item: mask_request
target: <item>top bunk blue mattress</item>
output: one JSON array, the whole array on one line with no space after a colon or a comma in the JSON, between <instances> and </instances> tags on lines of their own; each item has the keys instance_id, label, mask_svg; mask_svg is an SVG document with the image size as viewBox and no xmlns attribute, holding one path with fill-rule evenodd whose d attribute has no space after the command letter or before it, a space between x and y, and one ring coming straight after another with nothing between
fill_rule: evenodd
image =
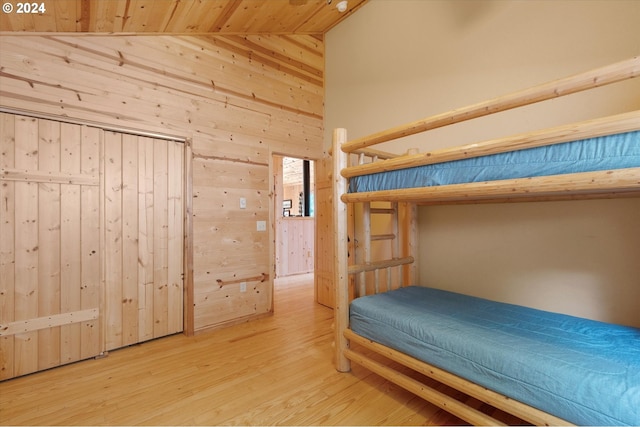
<instances>
[{"instance_id":1,"label":"top bunk blue mattress","mask_svg":"<svg viewBox=\"0 0 640 427\"><path fill-rule=\"evenodd\" d=\"M627 168L640 166L640 131L629 132L503 153L397 170L354 177L349 180L349 192L353 193L386 190L423 187L510 179Z\"/></svg>"},{"instance_id":2,"label":"top bunk blue mattress","mask_svg":"<svg viewBox=\"0 0 640 427\"><path fill-rule=\"evenodd\" d=\"M350 328L357 334L397 350L500 393L578 425L640 425L640 329L610 324L498 302L425 287L408 287L381 294L358 298L352 302L350 309Z\"/></svg>"}]
</instances>

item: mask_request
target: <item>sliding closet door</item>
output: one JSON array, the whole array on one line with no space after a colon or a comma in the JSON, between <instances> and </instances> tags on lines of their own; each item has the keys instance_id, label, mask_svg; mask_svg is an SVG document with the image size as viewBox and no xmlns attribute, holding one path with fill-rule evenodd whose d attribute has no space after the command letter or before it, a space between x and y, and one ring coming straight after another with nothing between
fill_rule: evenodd
<instances>
[{"instance_id":1,"label":"sliding closet door","mask_svg":"<svg viewBox=\"0 0 640 427\"><path fill-rule=\"evenodd\" d=\"M99 167L101 130L94 128L2 113L0 119L0 380L95 356L101 352L100 315L100 266Z\"/></svg>"},{"instance_id":2,"label":"sliding closet door","mask_svg":"<svg viewBox=\"0 0 640 427\"><path fill-rule=\"evenodd\" d=\"M184 162L183 143L105 131L104 141L105 247L105 298L106 346L108 350L183 331L183 167Z\"/></svg>"},{"instance_id":3,"label":"sliding closet door","mask_svg":"<svg viewBox=\"0 0 640 427\"><path fill-rule=\"evenodd\" d=\"M107 131L98 128L2 113L0 117L0 379L6 379L96 356L104 351L183 331L183 186L184 147L182 143Z\"/></svg>"}]
</instances>

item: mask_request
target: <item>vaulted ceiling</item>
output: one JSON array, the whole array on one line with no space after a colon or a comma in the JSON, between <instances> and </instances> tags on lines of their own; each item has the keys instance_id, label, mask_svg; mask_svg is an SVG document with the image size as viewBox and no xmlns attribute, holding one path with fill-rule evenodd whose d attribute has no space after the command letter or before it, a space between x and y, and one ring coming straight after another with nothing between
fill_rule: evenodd
<instances>
[{"instance_id":1,"label":"vaulted ceiling","mask_svg":"<svg viewBox=\"0 0 640 427\"><path fill-rule=\"evenodd\" d=\"M188 34L300 34L322 35L360 8L368 0L348 0L346 11L340 12L337 6L340 0L44 0L33 2L21 2L9 0L3 2L3 11L0 15L0 31L7 32L99 33Z\"/></svg>"}]
</instances>

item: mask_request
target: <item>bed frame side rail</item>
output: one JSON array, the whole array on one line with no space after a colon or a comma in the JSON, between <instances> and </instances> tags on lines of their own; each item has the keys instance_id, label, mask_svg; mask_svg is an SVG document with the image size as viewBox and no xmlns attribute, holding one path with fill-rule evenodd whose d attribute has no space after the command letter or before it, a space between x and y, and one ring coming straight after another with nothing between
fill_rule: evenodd
<instances>
[{"instance_id":1,"label":"bed frame side rail","mask_svg":"<svg viewBox=\"0 0 640 427\"><path fill-rule=\"evenodd\" d=\"M625 60L592 70L532 87L527 89L482 102L429 117L346 142L340 147L343 151L348 153L378 144L411 135L504 111L544 101L634 78L640 76L640 55Z\"/></svg>"}]
</instances>

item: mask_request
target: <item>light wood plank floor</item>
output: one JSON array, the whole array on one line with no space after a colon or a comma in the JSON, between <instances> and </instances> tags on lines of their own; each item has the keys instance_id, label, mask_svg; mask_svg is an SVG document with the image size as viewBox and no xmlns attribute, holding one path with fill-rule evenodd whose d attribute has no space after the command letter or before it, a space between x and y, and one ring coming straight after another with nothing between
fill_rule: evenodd
<instances>
[{"instance_id":1,"label":"light wood plank floor","mask_svg":"<svg viewBox=\"0 0 640 427\"><path fill-rule=\"evenodd\" d=\"M461 421L355 365L351 373L339 374L332 365L332 310L313 303L313 276L306 275L278 281L276 288L274 316L224 329L189 337L176 335L111 352L106 358L84 361L0 383L0 422L4 425L333 425L461 425Z\"/></svg>"}]
</instances>

